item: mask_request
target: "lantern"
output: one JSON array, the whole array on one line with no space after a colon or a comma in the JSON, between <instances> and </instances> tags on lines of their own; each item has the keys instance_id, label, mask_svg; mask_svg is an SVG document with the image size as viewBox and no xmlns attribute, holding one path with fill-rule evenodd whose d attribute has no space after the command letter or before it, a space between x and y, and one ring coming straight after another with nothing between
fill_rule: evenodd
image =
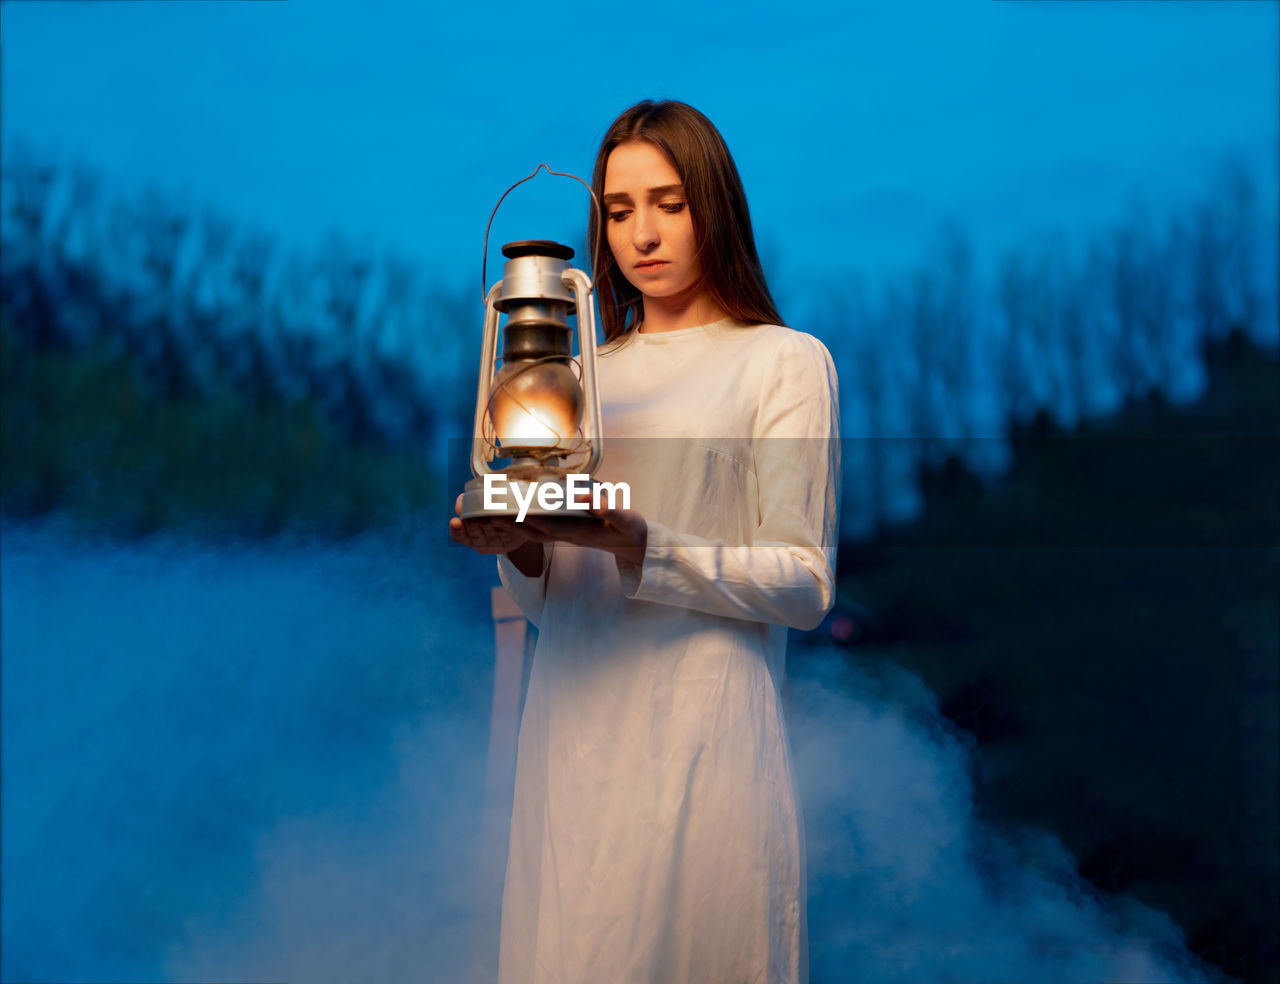
<instances>
[{"instance_id":1,"label":"lantern","mask_svg":"<svg viewBox=\"0 0 1280 984\"><path fill-rule=\"evenodd\" d=\"M600 403L596 385L595 319L590 277L568 264L574 254L571 248L545 239L509 243L501 249L506 259L502 278L486 295L481 359L474 423L471 462L474 477L464 489L461 517L547 515L586 517L585 508L575 504L574 491L580 491L599 464L603 449L600 427ZM573 356L573 333L567 318L576 313L578 357ZM507 316L502 330L501 367L497 365L500 315ZM497 456L511 459L509 465L498 469L492 463Z\"/></svg>"}]
</instances>

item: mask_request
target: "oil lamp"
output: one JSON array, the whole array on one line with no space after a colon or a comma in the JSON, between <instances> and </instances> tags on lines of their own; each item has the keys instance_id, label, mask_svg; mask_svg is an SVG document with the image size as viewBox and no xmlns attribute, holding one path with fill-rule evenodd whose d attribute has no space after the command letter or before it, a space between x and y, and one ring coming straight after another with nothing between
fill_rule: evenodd
<instances>
[{"instance_id":1,"label":"oil lamp","mask_svg":"<svg viewBox=\"0 0 1280 984\"><path fill-rule=\"evenodd\" d=\"M590 514L576 501L601 459L600 403L596 385L595 319L590 277L569 264L575 252L569 247L543 239L506 243L503 276L486 294L481 361L474 421L471 462L474 478L466 483L460 515L465 519L495 516L549 515L587 518ZM573 333L567 318L575 313L579 357L572 356ZM500 315L507 316L502 329L501 368L497 366ZM498 455L511 461L501 469L492 464Z\"/></svg>"}]
</instances>

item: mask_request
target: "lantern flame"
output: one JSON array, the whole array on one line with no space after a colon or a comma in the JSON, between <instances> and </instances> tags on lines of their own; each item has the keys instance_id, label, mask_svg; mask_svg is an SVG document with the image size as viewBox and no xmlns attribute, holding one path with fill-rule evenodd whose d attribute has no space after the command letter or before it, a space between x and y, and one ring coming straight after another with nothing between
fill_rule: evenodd
<instances>
[{"instance_id":1,"label":"lantern flame","mask_svg":"<svg viewBox=\"0 0 1280 984\"><path fill-rule=\"evenodd\" d=\"M577 377L565 363L560 361L517 361L504 366L495 379L491 391L488 409L495 436L503 449L524 448L569 451L568 443L577 432L583 416L583 402Z\"/></svg>"}]
</instances>

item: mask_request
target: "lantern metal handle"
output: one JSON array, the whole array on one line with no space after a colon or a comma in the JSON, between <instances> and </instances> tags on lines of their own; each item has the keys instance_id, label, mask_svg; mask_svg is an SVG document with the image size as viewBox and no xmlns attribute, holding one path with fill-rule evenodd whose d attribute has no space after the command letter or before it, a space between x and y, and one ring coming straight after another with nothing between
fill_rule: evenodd
<instances>
[{"instance_id":1,"label":"lantern metal handle","mask_svg":"<svg viewBox=\"0 0 1280 984\"><path fill-rule=\"evenodd\" d=\"M569 172L555 171L544 162L538 165L532 173L512 184L499 199L491 213L486 227L482 255L482 294L486 304L489 296L485 289L485 282L487 278L487 245L492 223L500 206L510 192L520 185L533 179L540 171L545 170L548 174L571 178L584 186L591 196L596 222L601 222L602 210L600 202L591 186L576 175ZM589 217L588 253L591 251L591 245L597 238L597 230L590 228L590 214Z\"/></svg>"},{"instance_id":2,"label":"lantern metal handle","mask_svg":"<svg viewBox=\"0 0 1280 984\"><path fill-rule=\"evenodd\" d=\"M602 454L601 444L603 439L600 399L594 370L597 365L595 330L596 324L591 280L582 270L571 267L562 274L562 281L574 292L577 309L577 329L586 407L591 416L591 428L596 432L597 440L589 441L590 451L583 470L588 473L594 473L599 465ZM584 421L583 431L585 436L588 431Z\"/></svg>"},{"instance_id":3,"label":"lantern metal handle","mask_svg":"<svg viewBox=\"0 0 1280 984\"><path fill-rule=\"evenodd\" d=\"M484 439L484 417L487 412L488 397L494 378L499 313L495 303L501 293L503 281L499 280L489 291L485 300L485 316L483 329L481 365L482 371L479 377L476 408L473 430L473 442L471 460L473 474L480 475L490 471L487 463L494 458L493 450Z\"/></svg>"}]
</instances>

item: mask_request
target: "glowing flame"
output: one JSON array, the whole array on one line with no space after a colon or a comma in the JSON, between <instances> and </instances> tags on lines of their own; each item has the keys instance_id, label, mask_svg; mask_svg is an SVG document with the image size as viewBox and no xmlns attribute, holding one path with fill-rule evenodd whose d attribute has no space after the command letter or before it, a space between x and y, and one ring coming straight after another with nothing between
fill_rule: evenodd
<instances>
[{"instance_id":1,"label":"glowing flame","mask_svg":"<svg viewBox=\"0 0 1280 984\"><path fill-rule=\"evenodd\" d=\"M552 448L560 447L566 450L576 434L582 418L583 404L581 390L575 375L566 364L548 361L534 364L516 362L504 367L495 378L489 401L489 411L496 438L503 448L521 447Z\"/></svg>"},{"instance_id":2,"label":"glowing flame","mask_svg":"<svg viewBox=\"0 0 1280 984\"><path fill-rule=\"evenodd\" d=\"M512 397L504 395L504 398L495 397L491 404L495 430L499 440L505 447L514 445L552 447L571 436L575 428L564 409L549 403L542 406L523 406Z\"/></svg>"}]
</instances>

